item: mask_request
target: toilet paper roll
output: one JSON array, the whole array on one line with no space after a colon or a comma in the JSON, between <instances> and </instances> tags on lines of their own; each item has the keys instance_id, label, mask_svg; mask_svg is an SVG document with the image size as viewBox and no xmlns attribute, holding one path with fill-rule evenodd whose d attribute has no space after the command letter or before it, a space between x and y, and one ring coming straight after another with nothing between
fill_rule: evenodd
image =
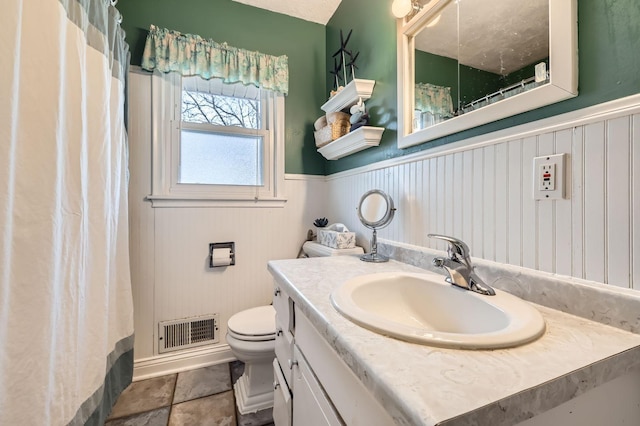
<instances>
[{"instance_id":1,"label":"toilet paper roll","mask_svg":"<svg viewBox=\"0 0 640 426\"><path fill-rule=\"evenodd\" d=\"M212 251L212 264L214 267L225 266L229 266L231 263L231 248L217 248Z\"/></svg>"}]
</instances>

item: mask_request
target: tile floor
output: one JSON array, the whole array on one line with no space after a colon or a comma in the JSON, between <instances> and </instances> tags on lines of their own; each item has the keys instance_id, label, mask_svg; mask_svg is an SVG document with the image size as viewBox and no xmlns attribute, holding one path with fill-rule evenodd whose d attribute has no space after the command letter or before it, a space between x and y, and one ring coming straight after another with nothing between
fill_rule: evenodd
<instances>
[{"instance_id":1,"label":"tile floor","mask_svg":"<svg viewBox=\"0 0 640 426\"><path fill-rule=\"evenodd\" d=\"M243 372L244 365L237 361L140 381L132 383L120 396L104 426L256 426L273 425L271 409L260 411L254 414L238 415L232 385Z\"/></svg>"}]
</instances>

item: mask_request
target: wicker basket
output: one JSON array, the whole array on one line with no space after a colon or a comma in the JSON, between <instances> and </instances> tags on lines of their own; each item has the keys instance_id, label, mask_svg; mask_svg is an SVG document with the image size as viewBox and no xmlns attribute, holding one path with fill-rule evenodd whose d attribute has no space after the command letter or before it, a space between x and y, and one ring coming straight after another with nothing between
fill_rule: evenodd
<instances>
[{"instance_id":1,"label":"wicker basket","mask_svg":"<svg viewBox=\"0 0 640 426\"><path fill-rule=\"evenodd\" d=\"M345 120L339 120L331 124L331 131L332 141L337 139L349 133L350 127L351 125L348 118Z\"/></svg>"},{"instance_id":2,"label":"wicker basket","mask_svg":"<svg viewBox=\"0 0 640 426\"><path fill-rule=\"evenodd\" d=\"M326 115L328 125L331 126L332 141L337 139L345 135L349 132L351 125L349 120L351 115L341 112L331 112Z\"/></svg>"}]
</instances>

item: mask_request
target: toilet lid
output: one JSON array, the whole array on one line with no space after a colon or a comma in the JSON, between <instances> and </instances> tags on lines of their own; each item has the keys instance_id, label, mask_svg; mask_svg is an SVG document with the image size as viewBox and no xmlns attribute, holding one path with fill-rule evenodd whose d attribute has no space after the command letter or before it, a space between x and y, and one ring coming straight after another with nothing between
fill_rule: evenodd
<instances>
[{"instance_id":1,"label":"toilet lid","mask_svg":"<svg viewBox=\"0 0 640 426\"><path fill-rule=\"evenodd\" d=\"M252 336L266 336L275 334L275 310L272 305L268 305L249 309L238 313L232 316L228 321L228 329L237 335Z\"/></svg>"}]
</instances>

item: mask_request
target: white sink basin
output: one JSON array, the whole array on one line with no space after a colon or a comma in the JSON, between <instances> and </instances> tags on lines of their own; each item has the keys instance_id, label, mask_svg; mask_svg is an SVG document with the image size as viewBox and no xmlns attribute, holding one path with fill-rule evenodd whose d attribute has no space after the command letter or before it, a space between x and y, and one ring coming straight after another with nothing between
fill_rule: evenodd
<instances>
[{"instance_id":1,"label":"white sink basin","mask_svg":"<svg viewBox=\"0 0 640 426\"><path fill-rule=\"evenodd\" d=\"M428 272L422 273L404 273L400 272L363 275L347 281L331 294L332 303L339 312L354 323L381 334L412 342L442 347L473 349L491 349L518 346L539 338L545 332L545 324L540 312L528 303L510 294L497 290L494 296L481 295L449 284L444 281L444 276Z\"/></svg>"}]
</instances>

